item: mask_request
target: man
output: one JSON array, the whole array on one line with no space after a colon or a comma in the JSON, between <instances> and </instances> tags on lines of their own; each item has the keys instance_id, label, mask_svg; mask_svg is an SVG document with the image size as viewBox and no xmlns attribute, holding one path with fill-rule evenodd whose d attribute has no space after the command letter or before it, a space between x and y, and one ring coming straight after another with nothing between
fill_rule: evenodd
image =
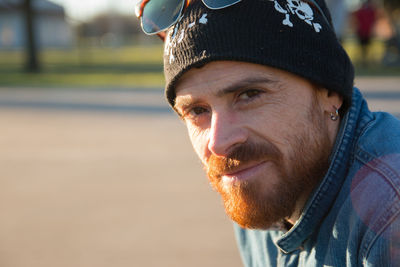
<instances>
[{"instance_id":1,"label":"man","mask_svg":"<svg viewBox=\"0 0 400 267\"><path fill-rule=\"evenodd\" d=\"M185 123L195 151L203 163L212 186L221 194L226 211L235 223L235 231L244 263L248 266L400 266L400 178L399 173L400 153L400 122L388 114L370 112L359 90L353 87L354 74L351 62L335 36L325 1L219 0L175 1L150 0L142 2L137 11L146 33L158 33L165 41L164 68L166 79L166 95L170 104Z\"/></svg>"},{"instance_id":2,"label":"man","mask_svg":"<svg viewBox=\"0 0 400 267\"><path fill-rule=\"evenodd\" d=\"M373 34L373 30L376 22L377 12L371 0L365 0L361 7L356 11L354 13L354 18L356 30L356 34L358 41L361 46L361 60L362 64L366 66L367 62L368 49L370 45Z\"/></svg>"}]
</instances>

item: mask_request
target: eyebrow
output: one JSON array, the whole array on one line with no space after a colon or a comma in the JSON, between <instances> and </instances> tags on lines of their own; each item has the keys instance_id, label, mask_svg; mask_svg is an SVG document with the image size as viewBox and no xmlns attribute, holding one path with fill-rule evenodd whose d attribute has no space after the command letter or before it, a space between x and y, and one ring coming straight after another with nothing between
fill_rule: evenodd
<instances>
[{"instance_id":1,"label":"eyebrow","mask_svg":"<svg viewBox=\"0 0 400 267\"><path fill-rule=\"evenodd\" d=\"M222 89L215 93L215 96L220 97L224 96L225 95L237 92L237 91L255 84L260 84L275 85L280 84L278 81L271 78L265 77L252 77L241 81L239 81Z\"/></svg>"},{"instance_id":2,"label":"eyebrow","mask_svg":"<svg viewBox=\"0 0 400 267\"><path fill-rule=\"evenodd\" d=\"M222 97L226 95L234 93L246 87L248 87L255 84L260 84L275 85L280 86L281 83L279 81L272 78L266 77L251 77L243 80L241 80L230 85L217 91L214 95L217 97ZM184 107L197 102L197 100L193 101L190 97L180 97L179 106L177 101L176 103L175 101L174 109L179 113L177 109L179 107L177 106Z\"/></svg>"}]
</instances>

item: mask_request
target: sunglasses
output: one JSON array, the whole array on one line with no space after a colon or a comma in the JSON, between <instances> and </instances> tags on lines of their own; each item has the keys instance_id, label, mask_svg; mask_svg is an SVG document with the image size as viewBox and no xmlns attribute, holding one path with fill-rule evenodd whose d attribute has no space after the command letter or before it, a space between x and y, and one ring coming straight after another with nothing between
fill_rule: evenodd
<instances>
[{"instance_id":1,"label":"sunglasses","mask_svg":"<svg viewBox=\"0 0 400 267\"><path fill-rule=\"evenodd\" d=\"M166 30L178 22L182 16L185 9L189 4L191 0L141 0L136 4L135 9L136 16L141 20L141 27L145 34L152 35L157 34L164 40ZM203 4L210 9L222 9L233 5L242 1L243 0L202 0ZM314 0L302 0L316 9L324 18L328 25L330 25L322 10Z\"/></svg>"},{"instance_id":2,"label":"sunglasses","mask_svg":"<svg viewBox=\"0 0 400 267\"><path fill-rule=\"evenodd\" d=\"M178 22L182 15L185 9L189 4L190 0L141 0L136 4L135 11L136 15L141 21L142 30L149 35L159 34L163 32ZM234 5L242 0L202 0L205 6L210 9L222 9Z\"/></svg>"}]
</instances>

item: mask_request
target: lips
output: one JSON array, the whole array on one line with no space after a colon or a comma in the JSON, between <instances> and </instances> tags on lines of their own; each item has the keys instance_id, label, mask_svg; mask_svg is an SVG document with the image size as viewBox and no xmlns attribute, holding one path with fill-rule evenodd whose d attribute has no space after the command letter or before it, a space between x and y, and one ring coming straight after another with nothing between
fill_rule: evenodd
<instances>
[{"instance_id":1,"label":"lips","mask_svg":"<svg viewBox=\"0 0 400 267\"><path fill-rule=\"evenodd\" d=\"M246 181L250 180L257 177L258 175L262 170L268 163L268 161L261 161L263 162L258 162L252 163L248 165L240 167L236 169L232 172L226 173L222 175L222 179L223 183L232 183Z\"/></svg>"}]
</instances>

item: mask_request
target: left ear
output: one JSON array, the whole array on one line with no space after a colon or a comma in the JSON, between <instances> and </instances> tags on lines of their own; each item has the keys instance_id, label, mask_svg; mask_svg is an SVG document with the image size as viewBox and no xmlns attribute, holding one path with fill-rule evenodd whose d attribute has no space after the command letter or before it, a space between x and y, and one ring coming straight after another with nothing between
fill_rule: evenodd
<instances>
[{"instance_id":1,"label":"left ear","mask_svg":"<svg viewBox=\"0 0 400 267\"><path fill-rule=\"evenodd\" d=\"M328 91L327 89L323 88L320 89L320 101L321 107L325 112L330 113L340 109L343 103L343 97L336 92L332 91Z\"/></svg>"}]
</instances>

